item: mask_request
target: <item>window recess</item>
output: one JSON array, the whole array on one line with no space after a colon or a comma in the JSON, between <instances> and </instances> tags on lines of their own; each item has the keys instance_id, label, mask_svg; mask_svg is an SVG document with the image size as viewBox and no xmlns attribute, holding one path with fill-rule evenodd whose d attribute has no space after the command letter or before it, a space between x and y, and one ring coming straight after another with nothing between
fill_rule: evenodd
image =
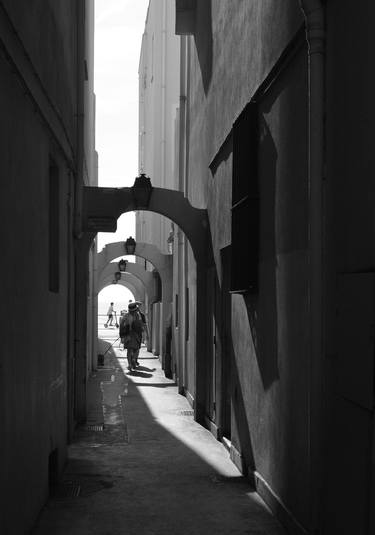
<instances>
[{"instance_id":1,"label":"window recess","mask_svg":"<svg viewBox=\"0 0 375 535\"><path fill-rule=\"evenodd\" d=\"M232 206L231 279L231 293L237 293L256 292L258 288L259 245L259 204L260 206L258 175L258 148L259 144L258 123L258 109L255 102L250 102L233 125L233 163L232 186Z\"/></svg>"}]
</instances>

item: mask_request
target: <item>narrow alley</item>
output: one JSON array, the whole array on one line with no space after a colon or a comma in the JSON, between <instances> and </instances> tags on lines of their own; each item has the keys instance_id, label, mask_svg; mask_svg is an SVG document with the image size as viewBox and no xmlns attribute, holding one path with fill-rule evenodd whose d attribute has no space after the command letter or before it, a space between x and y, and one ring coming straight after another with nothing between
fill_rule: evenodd
<instances>
[{"instance_id":1,"label":"narrow alley","mask_svg":"<svg viewBox=\"0 0 375 535\"><path fill-rule=\"evenodd\" d=\"M0 405L3 414L0 443L0 535L375 535L375 200L374 99L375 1L339 0L0 0L0 141L1 187Z\"/></svg>"},{"instance_id":2,"label":"narrow alley","mask_svg":"<svg viewBox=\"0 0 375 535\"><path fill-rule=\"evenodd\" d=\"M88 399L88 424L78 430L69 449L68 464L63 477L41 514L33 535L150 535L154 534L211 535L281 535L285 533L261 500L229 459L229 454L221 443L214 439L211 433L193 420L193 412L186 399L178 393L174 382L165 378L158 359L142 348L138 372L127 373L125 353L117 348L107 353L104 366L90 380Z\"/></svg>"}]
</instances>

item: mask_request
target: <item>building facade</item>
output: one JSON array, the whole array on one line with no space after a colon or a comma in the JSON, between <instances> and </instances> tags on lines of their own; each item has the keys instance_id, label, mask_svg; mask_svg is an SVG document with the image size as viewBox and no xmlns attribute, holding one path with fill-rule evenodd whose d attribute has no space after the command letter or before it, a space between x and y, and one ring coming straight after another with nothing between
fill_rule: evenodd
<instances>
[{"instance_id":1,"label":"building facade","mask_svg":"<svg viewBox=\"0 0 375 535\"><path fill-rule=\"evenodd\" d=\"M178 139L176 135L179 116L179 55L180 39L174 34L175 14L175 6L172 0L153 1L149 3L142 40L139 67L139 172L144 173L151 177L153 186L178 189L177 171L176 167L177 163ZM173 224L168 218L152 212L144 211L136 211L136 242L150 243L158 247L161 253L170 254L170 244L168 240L171 235ZM146 302L145 306L152 335L150 348L157 355L165 355L165 339L163 335L170 312L171 303L169 297L153 303ZM138 260L147 270L153 270L154 266L140 258Z\"/></svg>"},{"instance_id":2,"label":"building facade","mask_svg":"<svg viewBox=\"0 0 375 535\"><path fill-rule=\"evenodd\" d=\"M156 152L141 141L141 169L152 177L153 185L180 190L195 208L207 209L207 266L199 266L186 236L175 224L170 241L173 246L172 368L181 391L195 408L197 417L226 445L235 464L254 482L254 486L291 533L372 533L374 526L374 294L373 201L371 133L373 75L370 68L372 39L366 30L374 9L369 1L361 12L352 2L323 2L315 0L208 2L176 0L176 35L180 35L179 82L179 105L175 127L175 147L167 157L175 156L174 175L160 184L143 163ZM137 237L163 248L160 237L153 234L151 220L144 219L142 230L137 226ZM163 108L159 94L146 110L141 89L141 125Z\"/></svg>"},{"instance_id":3,"label":"building facade","mask_svg":"<svg viewBox=\"0 0 375 535\"><path fill-rule=\"evenodd\" d=\"M77 298L77 273L84 270L79 267L80 217L81 190L84 184L96 185L96 156L94 148L93 126L95 106L92 81L93 65L93 2L80 0L19 2L5 0L0 3L0 74L1 96L0 148L2 163L2 179L1 212L3 217L2 236L2 292L1 304L2 362L0 372L0 398L4 413L0 451L0 481L2 500L0 516L0 533L7 534L28 532L62 471L66 456L66 447L76 422L82 418L85 401L85 375L89 365L87 349L86 328L80 330L77 303L81 298L80 309L87 309L88 288Z\"/></svg>"}]
</instances>

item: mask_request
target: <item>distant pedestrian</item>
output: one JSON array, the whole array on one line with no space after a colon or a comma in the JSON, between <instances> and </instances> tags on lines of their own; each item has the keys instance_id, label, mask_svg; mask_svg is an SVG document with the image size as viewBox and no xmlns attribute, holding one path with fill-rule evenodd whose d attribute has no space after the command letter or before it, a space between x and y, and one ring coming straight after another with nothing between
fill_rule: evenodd
<instances>
[{"instance_id":1,"label":"distant pedestrian","mask_svg":"<svg viewBox=\"0 0 375 535\"><path fill-rule=\"evenodd\" d=\"M107 320L105 324L103 325L106 327L108 327L108 325L112 326L113 324L113 318L115 313L114 308L114 304L115 303L111 302L107 312Z\"/></svg>"},{"instance_id":2,"label":"distant pedestrian","mask_svg":"<svg viewBox=\"0 0 375 535\"><path fill-rule=\"evenodd\" d=\"M142 318L139 309L139 301L129 303L128 308L128 313L121 318L120 325L120 335L123 339L124 347L127 351L128 367L129 371L135 371L137 366L139 365L138 361L139 351L142 342L143 324Z\"/></svg>"},{"instance_id":3,"label":"distant pedestrian","mask_svg":"<svg viewBox=\"0 0 375 535\"><path fill-rule=\"evenodd\" d=\"M127 312L126 310L121 310L120 314L119 323L119 328L120 346L123 344L123 348L125 351L125 321L124 323L125 316Z\"/></svg>"},{"instance_id":4,"label":"distant pedestrian","mask_svg":"<svg viewBox=\"0 0 375 535\"><path fill-rule=\"evenodd\" d=\"M142 320L143 326L143 328L142 343L144 343L146 346L148 342L148 336L149 336L147 323L145 314L139 309L139 312Z\"/></svg>"}]
</instances>

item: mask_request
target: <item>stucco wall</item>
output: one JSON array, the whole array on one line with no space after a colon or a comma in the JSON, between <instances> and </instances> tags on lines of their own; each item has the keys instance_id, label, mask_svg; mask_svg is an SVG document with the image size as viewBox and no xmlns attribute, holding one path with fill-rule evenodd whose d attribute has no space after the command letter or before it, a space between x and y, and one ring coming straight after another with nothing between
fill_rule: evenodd
<instances>
[{"instance_id":1,"label":"stucco wall","mask_svg":"<svg viewBox=\"0 0 375 535\"><path fill-rule=\"evenodd\" d=\"M303 18L297 2L293 0L277 4L273 0L250 2L245 1L229 2L224 0L197 2L197 27L193 40L191 74L190 109L191 113L190 134L190 154L189 165L191 178L189 196L194 206L205 207L207 200L207 183L209 176L208 164L214 157L230 131L233 123L274 65L291 38L303 24Z\"/></svg>"},{"instance_id":2,"label":"stucco wall","mask_svg":"<svg viewBox=\"0 0 375 535\"><path fill-rule=\"evenodd\" d=\"M325 185L326 211L326 322L327 345L325 364L326 379L325 432L325 482L326 520L323 533L371 533L375 528L374 495L374 387L374 296L373 283L375 259L374 254L374 211L375 191L374 184L375 154L373 148L374 98L375 78L372 67L372 52L374 45L374 35L370 28L375 14L375 5L366 0L359 11L353 2L333 0L327 4L327 53L326 57L327 91L327 172ZM357 488L351 501L345 488ZM338 510L348 511L344 516L333 513Z\"/></svg>"},{"instance_id":3,"label":"stucco wall","mask_svg":"<svg viewBox=\"0 0 375 535\"><path fill-rule=\"evenodd\" d=\"M256 469L302 525L308 523L308 348L307 211L307 51L303 46L301 52L295 56L280 74L275 84L261 100L259 116L262 131L259 152L259 179L261 191L261 249L259 293L255 296L234 295L231 299L231 348L225 345L225 332L221 337L222 349L216 344L218 362L233 350L232 445L240 452L247 469ZM189 198L194 206L208 207L219 295L222 280L221 251L231 243L232 144L230 136L233 123L269 74L286 48L301 28L303 21L298 2L292 1L281 4L269 1L247 2L197 2L197 24L195 34L189 39L191 52L189 110ZM216 391L208 395L220 402L221 379L216 376ZM211 301L211 312L215 317L214 305ZM216 426L221 424L216 415ZM207 414L213 409L206 406ZM211 351L210 340L207 350Z\"/></svg>"},{"instance_id":4,"label":"stucco wall","mask_svg":"<svg viewBox=\"0 0 375 535\"><path fill-rule=\"evenodd\" d=\"M31 0L27 3L27 9L23 0L3 0L4 4L14 25L19 37L23 43L32 62L51 100L59 112L72 140L74 140L74 131L76 119L74 115L75 110L76 86L76 59L75 55L77 31L76 19L77 3L73 0L59 0L55 1Z\"/></svg>"},{"instance_id":5,"label":"stucco wall","mask_svg":"<svg viewBox=\"0 0 375 535\"><path fill-rule=\"evenodd\" d=\"M139 69L139 91L140 97L139 106L140 110L139 139L139 171L147 174L151 179L152 185L172 189L178 189L175 155L175 126L177 110L179 103L179 40L173 30L174 26L175 12L174 0L151 0L149 5L143 38ZM167 241L171 225L169 220L158 214L147 212L137 212L137 240L155 244L163 253L168 254L168 246Z\"/></svg>"},{"instance_id":6,"label":"stucco wall","mask_svg":"<svg viewBox=\"0 0 375 535\"><path fill-rule=\"evenodd\" d=\"M2 163L2 193L0 203L2 218L2 297L0 301L1 323L0 401L3 412L0 464L2 504L0 518L0 533L24 533L29 530L49 493L49 474L56 478L65 461L69 419L72 408L68 399L74 384L67 382L72 369L74 316L73 307L73 248L72 221L74 201L73 176L37 107L29 96L19 74L1 49L0 57L0 89L2 97L0 103L0 155ZM25 69L32 62L35 78L39 77L47 97L52 103L65 128L72 148L76 143L76 38L75 1L28 1L4 1L17 33L12 35L18 47L20 38L27 51ZM57 229L59 248L59 290L55 292L49 290L49 189L50 157L58 168L59 198L59 215ZM49 455L57 449L57 464L49 469ZM2 22L9 23L2 11Z\"/></svg>"},{"instance_id":7,"label":"stucco wall","mask_svg":"<svg viewBox=\"0 0 375 535\"><path fill-rule=\"evenodd\" d=\"M3 276L2 309L2 379L1 392L3 397L5 442L1 461L3 465L1 483L8 485L3 490L3 511L12 512L13 529L19 520L29 520L42 504L47 492L48 455L52 449L59 447L62 462L66 440L67 387L66 306L67 284L67 263L60 263L60 294L48 292L48 187L49 153L53 149L29 101L23 97L22 89L1 57L1 92L4 97L1 102L1 147L4 175L8 180L4 181L0 207L4 220L3 230L6 240L3 244L3 258L11 258L13 268ZM60 256L67 258L67 221L66 200L70 185L70 178L63 166L60 178L61 189Z\"/></svg>"}]
</instances>

